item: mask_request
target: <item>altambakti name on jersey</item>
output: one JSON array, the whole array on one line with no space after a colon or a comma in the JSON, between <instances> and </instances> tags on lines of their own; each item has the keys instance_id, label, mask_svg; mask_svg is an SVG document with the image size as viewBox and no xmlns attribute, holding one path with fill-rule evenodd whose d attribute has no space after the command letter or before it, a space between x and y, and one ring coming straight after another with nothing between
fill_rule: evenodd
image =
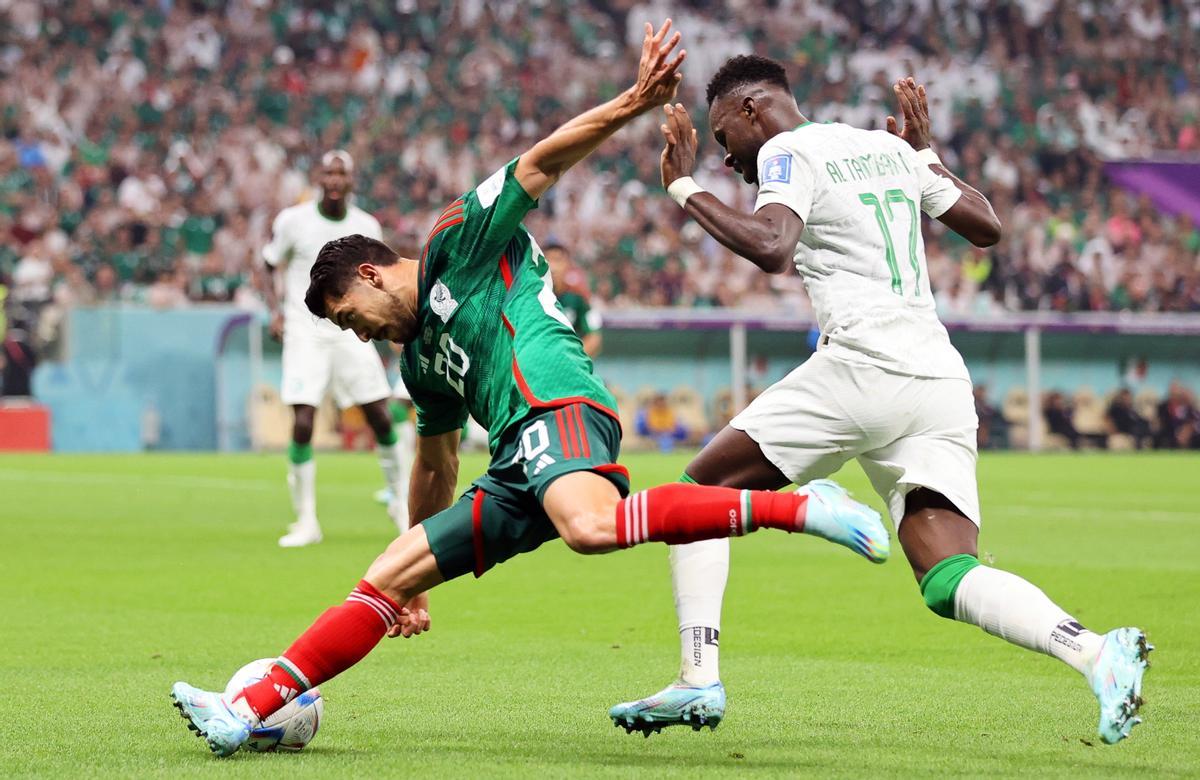
<instances>
[{"instance_id":1,"label":"altambakti name on jersey","mask_svg":"<svg viewBox=\"0 0 1200 780\"><path fill-rule=\"evenodd\" d=\"M417 410L417 430L424 437L460 429L468 413L488 431L493 449L507 427L527 417L531 411L582 402L615 416L615 401L592 371L590 363L553 293L548 265L534 238L520 225L524 215L537 206L515 178L516 159L455 201L441 215L422 249L418 280L418 336L404 348L401 371Z\"/></svg>"},{"instance_id":2,"label":"altambakti name on jersey","mask_svg":"<svg viewBox=\"0 0 1200 780\"><path fill-rule=\"evenodd\" d=\"M894 373L911 376L969 378L966 367L938 318L928 278L919 211L936 218L953 206L962 193L952 181L931 171L908 143L884 131L868 131L837 123L823 124L808 122L771 138L761 149L758 157L759 189L755 210L776 202L794 211L806 223L795 252L795 264L806 286L827 349L839 358L875 365Z\"/></svg>"}]
</instances>

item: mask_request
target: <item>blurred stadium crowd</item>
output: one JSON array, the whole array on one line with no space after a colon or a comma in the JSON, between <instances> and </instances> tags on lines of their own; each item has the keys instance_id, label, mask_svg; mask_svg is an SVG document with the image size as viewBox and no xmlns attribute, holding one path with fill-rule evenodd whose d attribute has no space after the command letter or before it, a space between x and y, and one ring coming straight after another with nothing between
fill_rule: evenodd
<instances>
[{"instance_id":1,"label":"blurred stadium crowd","mask_svg":"<svg viewBox=\"0 0 1200 780\"><path fill-rule=\"evenodd\" d=\"M928 85L938 151L952 168L990 194L1007 229L1003 243L983 253L932 224L927 238L931 282L945 314L982 317L1002 309L1200 311L1200 230L1186 218L1165 214L1107 181L1101 161L1200 150L1200 0L840 0L695 0L670 3L584 0L147 1L0 0L0 289L9 321L36 331L19 345L52 343L66 306L123 300L170 308L208 300L260 307L258 253L276 211L312 194L311 171L323 150L344 146L357 159L357 202L379 217L392 244L412 254L442 206L572 114L616 93L631 78L642 21L672 15L689 51L681 97L703 124L705 81L728 56L755 50L786 62L801 108L814 119L879 128L893 108L889 83L911 72ZM648 116L617 136L549 194L527 222L538 238L570 247L576 262L568 284L590 293L597 307L724 306L807 313L808 305L796 276L764 276L711 241L664 196L658 183L659 120ZM1053 434L1073 447L1103 433L1127 435L1135 445L1200 446L1200 412L1186 389L1177 387L1169 413L1149 402L1129 407L1048 397L1042 410ZM722 169L717 146L704 138L702 182L728 201L750 209L754 192ZM1002 441L1028 419L1028 401L993 411L981 395L982 436Z\"/></svg>"},{"instance_id":2,"label":"blurred stadium crowd","mask_svg":"<svg viewBox=\"0 0 1200 780\"><path fill-rule=\"evenodd\" d=\"M396 246L412 252L442 206L566 117L622 87L630 75L642 20L673 14L690 50L682 97L702 118L705 80L727 56L753 50L787 61L801 108L816 119L879 128L892 108L889 80L912 72L928 84L939 152L955 170L990 193L1007 228L1003 243L984 254L932 227L928 264L941 307L952 314L978 314L1000 309L1200 311L1200 232L1189 220L1163 214L1108 184L1099 161L1167 150L1200 151L1200 72L1195 58L1200 2L1056 2L1052 0L845 0L836 4L799 0L653 3L450 0L155 2L0 0L0 279L8 277L10 302L36 306L126 299L171 307L199 300L255 302L256 255L275 211L309 194L311 168L322 150L343 145L359 160L358 203L378 215ZM589 288L601 306L660 305L807 309L797 278L763 276L707 239L660 192L657 165L660 143L656 118L647 118L616 138L564 182L529 221L536 236L571 246L578 266L573 284ZM705 140L703 182L729 200L749 205L753 191L722 171L716 145Z\"/></svg>"}]
</instances>

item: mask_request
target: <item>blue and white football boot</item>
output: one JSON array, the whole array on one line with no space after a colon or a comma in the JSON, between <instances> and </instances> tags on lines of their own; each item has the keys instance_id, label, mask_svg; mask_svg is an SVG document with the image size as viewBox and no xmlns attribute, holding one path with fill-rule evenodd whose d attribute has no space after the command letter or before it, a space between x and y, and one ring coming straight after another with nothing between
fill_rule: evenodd
<instances>
[{"instance_id":1,"label":"blue and white football boot","mask_svg":"<svg viewBox=\"0 0 1200 780\"><path fill-rule=\"evenodd\" d=\"M1114 744L1129 736L1133 726L1143 722L1137 713L1142 704L1141 687L1144 674L1149 667L1148 654L1153 649L1142 630L1132 627L1113 629L1105 635L1103 646L1093 665L1089 681L1100 707L1098 733L1102 741L1108 744Z\"/></svg>"},{"instance_id":2,"label":"blue and white football boot","mask_svg":"<svg viewBox=\"0 0 1200 780\"><path fill-rule=\"evenodd\" d=\"M686 686L681 682L676 682L653 695L640 701L617 704L609 710L609 716L617 727L623 727L628 734L638 729L648 738L651 733L658 733L666 726L685 725L698 732L704 725L714 730L724 717L726 702L725 687L719 682L700 688Z\"/></svg>"},{"instance_id":3,"label":"blue and white football boot","mask_svg":"<svg viewBox=\"0 0 1200 780\"><path fill-rule=\"evenodd\" d=\"M213 753L220 757L231 756L250 738L251 727L230 708L220 693L200 690L183 682L177 682L172 687L171 696L173 703L187 723L188 728L204 739Z\"/></svg>"},{"instance_id":4,"label":"blue and white football boot","mask_svg":"<svg viewBox=\"0 0 1200 780\"><path fill-rule=\"evenodd\" d=\"M890 537L879 512L851 498L848 491L832 480L822 479L813 481L804 486L809 498L806 504L803 533L815 535L848 548L874 563L884 563L890 555Z\"/></svg>"}]
</instances>

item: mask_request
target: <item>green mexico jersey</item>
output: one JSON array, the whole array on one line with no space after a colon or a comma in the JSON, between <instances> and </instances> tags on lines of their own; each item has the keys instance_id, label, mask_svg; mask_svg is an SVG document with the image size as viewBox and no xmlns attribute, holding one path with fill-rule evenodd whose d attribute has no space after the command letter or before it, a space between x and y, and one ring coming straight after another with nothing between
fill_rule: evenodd
<instances>
[{"instance_id":1,"label":"green mexico jersey","mask_svg":"<svg viewBox=\"0 0 1200 780\"><path fill-rule=\"evenodd\" d=\"M537 411L582 402L615 416L615 401L592 371L592 366L553 292L548 265L534 238L520 225L524 215L537 206L515 178L516 159L448 206L429 235L419 261L417 338L404 347L401 374L416 406L418 435L432 436L462 428L468 413L489 432L489 444L493 450L507 428Z\"/></svg>"}]
</instances>

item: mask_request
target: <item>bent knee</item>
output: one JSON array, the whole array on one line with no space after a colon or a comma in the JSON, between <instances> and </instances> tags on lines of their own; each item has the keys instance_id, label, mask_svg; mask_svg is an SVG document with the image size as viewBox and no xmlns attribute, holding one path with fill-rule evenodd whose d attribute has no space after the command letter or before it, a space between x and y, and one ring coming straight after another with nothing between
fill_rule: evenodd
<instances>
[{"instance_id":1,"label":"bent knee","mask_svg":"<svg viewBox=\"0 0 1200 780\"><path fill-rule=\"evenodd\" d=\"M963 578L973 569L981 564L973 554L960 553L944 558L931 567L920 579L920 592L927 607L936 614L944 618L955 619L956 615L955 603L958 587Z\"/></svg>"},{"instance_id":2,"label":"bent knee","mask_svg":"<svg viewBox=\"0 0 1200 780\"><path fill-rule=\"evenodd\" d=\"M385 407L381 410L371 406L370 411L366 411L367 407L364 407L364 415L370 428L377 438L382 438L388 435L393 429L393 422L390 414Z\"/></svg>"},{"instance_id":3,"label":"bent knee","mask_svg":"<svg viewBox=\"0 0 1200 780\"><path fill-rule=\"evenodd\" d=\"M591 513L581 513L574 516L560 530L560 534L567 546L574 551L583 554L595 554L607 552L616 549L616 540L611 521L606 524L601 516Z\"/></svg>"},{"instance_id":4,"label":"bent knee","mask_svg":"<svg viewBox=\"0 0 1200 780\"><path fill-rule=\"evenodd\" d=\"M313 437L314 429L314 422L311 420L298 420L294 422L292 432L293 441L299 444L306 444L310 443Z\"/></svg>"}]
</instances>

